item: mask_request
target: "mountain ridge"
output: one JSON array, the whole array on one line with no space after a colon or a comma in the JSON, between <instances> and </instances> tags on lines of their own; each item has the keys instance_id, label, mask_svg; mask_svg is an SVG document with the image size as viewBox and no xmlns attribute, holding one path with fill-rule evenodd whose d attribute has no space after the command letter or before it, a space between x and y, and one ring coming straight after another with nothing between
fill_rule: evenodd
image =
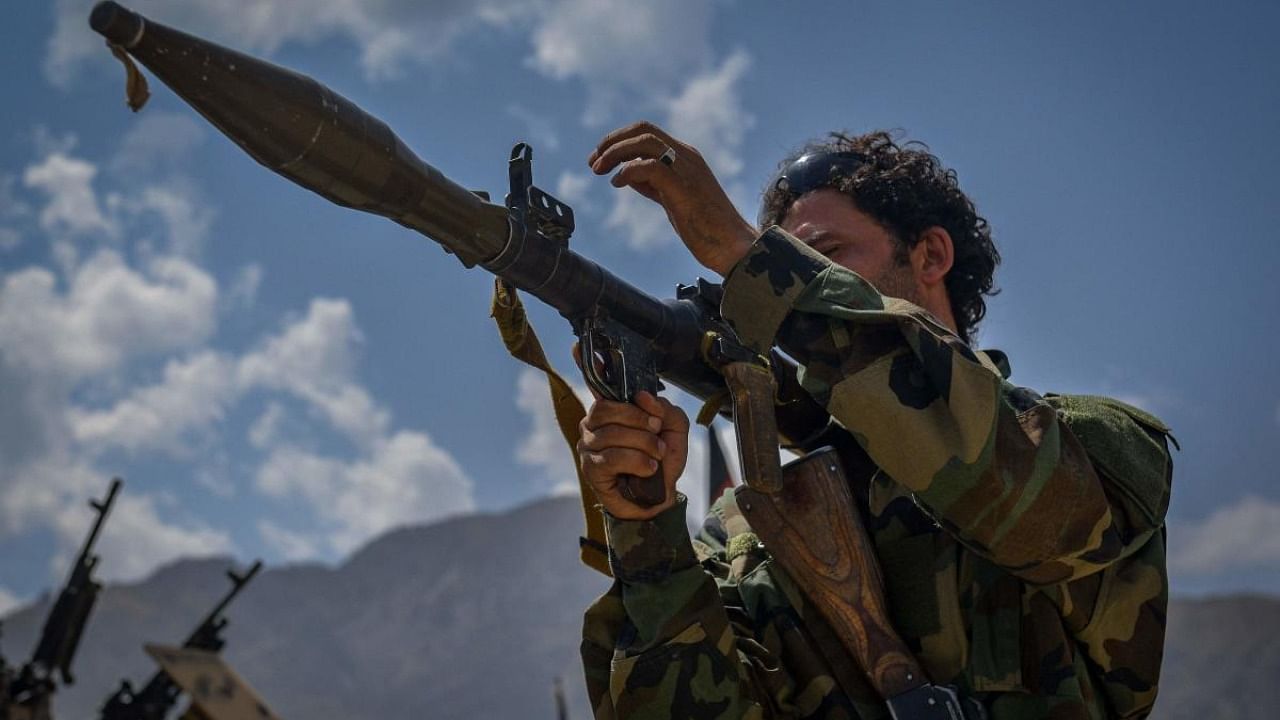
<instances>
[{"instance_id":1,"label":"mountain ridge","mask_svg":"<svg viewBox=\"0 0 1280 720\"><path fill-rule=\"evenodd\" d=\"M453 516L432 524L398 527L372 540L337 564L293 563L264 569L228 610L226 659L260 692L278 714L286 718L430 717L435 718L553 717L552 681L562 675L573 719L590 717L577 655L582 611L610 582L578 562L577 537L583 527L577 498L545 498L507 511ZM1280 598L1258 595L1175 598L1170 607L1168 645L1156 720L1271 718L1280 696ZM98 707L126 676L137 686L156 669L140 648L144 641L178 645L229 587L223 572L233 563L227 556L176 561L161 567L140 581L107 586L89 623L74 669L78 681L54 697L58 718L94 718ZM2 649L11 663L24 661L52 601L46 596L6 617Z\"/></svg>"}]
</instances>

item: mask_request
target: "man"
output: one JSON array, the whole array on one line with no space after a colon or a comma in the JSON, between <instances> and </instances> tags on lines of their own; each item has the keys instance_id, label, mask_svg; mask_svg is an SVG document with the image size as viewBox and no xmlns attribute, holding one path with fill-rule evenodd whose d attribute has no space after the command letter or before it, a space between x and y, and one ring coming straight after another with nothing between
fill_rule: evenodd
<instances>
[{"instance_id":1,"label":"man","mask_svg":"<svg viewBox=\"0 0 1280 720\"><path fill-rule=\"evenodd\" d=\"M607 135L588 161L597 175L616 171L612 185L634 189L663 207L677 233L698 262L725 277L722 312L742 341L760 352L776 344L800 363L804 388L826 407L856 456L846 469L880 561L893 622L935 684L951 684L993 718L1131 718L1148 714L1156 696L1167 602L1163 523L1171 473L1164 425L1144 412L1104 398L1044 397L1009 383L1002 354L976 352L966 344L983 315L998 257L986 225L949 171L923 148L896 145L887 134L835 135L786 162L764 200L759 231L739 215L696 150L646 122ZM685 500L674 491L687 455L689 419L666 400L642 393L633 405L597 400L583 422L578 458L605 512L615 586L587 612L582 656L597 718L706 717L887 718L884 702L849 670L850 659L803 595L752 532L730 493L716 505L693 543L684 527ZM651 475L661 459L668 495L665 503L646 509L628 501L618 477Z\"/></svg>"}]
</instances>

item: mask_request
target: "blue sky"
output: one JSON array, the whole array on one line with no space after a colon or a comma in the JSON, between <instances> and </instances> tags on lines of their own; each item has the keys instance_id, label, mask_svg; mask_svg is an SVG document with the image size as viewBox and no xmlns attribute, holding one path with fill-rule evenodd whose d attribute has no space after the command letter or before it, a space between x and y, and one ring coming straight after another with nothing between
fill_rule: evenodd
<instances>
[{"instance_id":1,"label":"blue sky","mask_svg":"<svg viewBox=\"0 0 1280 720\"><path fill-rule=\"evenodd\" d=\"M588 0L488 0L481 2L223 0L133 4L152 18L309 73L387 122L419 155L464 186L503 193L507 151L519 139L534 143L538 183L575 206L577 248L657 295L701 274L655 209L588 174L584 159L604 132L638 118L653 119L703 150L749 219L761 187L786 151L831 129L897 128L926 143L952 167L991 224L1005 260L979 343L1010 352L1017 381L1038 390L1114 394L1163 416L1180 441L1170 526L1175 592L1280 591L1280 496L1273 454L1280 441L1280 383L1267 359L1277 356L1276 209L1280 88L1274 36L1280 11L1264 3L790 3ZM127 488L101 544L104 577L131 580L178 556L230 552L243 559L334 561L386 528L465 512L503 509L567 488L569 454L557 444L541 384L503 353L487 315L490 280L392 222L339 208L259 168L156 81L151 103L136 116L123 107L123 70L86 26L89 2L18 4L4 30L6 107L0 132L0 611L56 583L90 520L82 501L122 474ZM561 367L568 369L568 329L555 314L535 308L534 317ZM691 464L701 473L704 449L699 441Z\"/></svg>"}]
</instances>

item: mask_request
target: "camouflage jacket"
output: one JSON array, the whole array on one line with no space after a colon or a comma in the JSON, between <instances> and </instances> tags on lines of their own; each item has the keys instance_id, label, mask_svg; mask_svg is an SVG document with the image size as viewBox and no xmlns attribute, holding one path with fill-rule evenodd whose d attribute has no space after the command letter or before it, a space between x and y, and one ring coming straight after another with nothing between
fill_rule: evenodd
<instances>
[{"instance_id":1,"label":"camouflage jacket","mask_svg":"<svg viewBox=\"0 0 1280 720\"><path fill-rule=\"evenodd\" d=\"M953 685L985 705L992 720L1031 718L1140 718L1151 712L1159 676L1167 599L1164 528L1171 470L1164 425L1144 412L1105 398L1038 395L1009 383L991 356L976 353L925 312L908 303L879 295L870 284L776 228L766 231L726 279L722 310L743 341L761 350L777 343L801 364L805 389L822 401L868 462L846 469L882 566L892 619L935 683ZM754 535L730 494L725 494L692 543L684 523L684 502L650 521L606 520L615 584L586 611L582 651L589 693L596 718L885 718L887 711L802 594Z\"/></svg>"}]
</instances>

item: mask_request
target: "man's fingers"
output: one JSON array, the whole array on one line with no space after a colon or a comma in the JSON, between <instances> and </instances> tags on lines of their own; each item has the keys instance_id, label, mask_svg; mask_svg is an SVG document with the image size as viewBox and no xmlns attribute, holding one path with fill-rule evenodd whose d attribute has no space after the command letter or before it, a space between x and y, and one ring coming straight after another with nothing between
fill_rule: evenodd
<instances>
[{"instance_id":1,"label":"man's fingers","mask_svg":"<svg viewBox=\"0 0 1280 720\"><path fill-rule=\"evenodd\" d=\"M651 185L645 183L631 184L631 188L646 198L656 203L661 204L661 195L656 188Z\"/></svg>"},{"instance_id":2,"label":"man's fingers","mask_svg":"<svg viewBox=\"0 0 1280 720\"><path fill-rule=\"evenodd\" d=\"M636 405L650 414L661 417L665 414L665 404L670 404L654 394L647 391L641 391L636 393L634 400Z\"/></svg>"},{"instance_id":3,"label":"man's fingers","mask_svg":"<svg viewBox=\"0 0 1280 720\"><path fill-rule=\"evenodd\" d=\"M673 182L677 181L677 176L672 168L655 159L638 159L627 162L610 180L612 185L619 188L630 186L639 189L643 186L648 186L658 193L662 193L672 186Z\"/></svg>"},{"instance_id":4,"label":"man's fingers","mask_svg":"<svg viewBox=\"0 0 1280 720\"><path fill-rule=\"evenodd\" d=\"M665 442L651 431L635 429L619 425L606 425L583 433L581 439L581 450L597 452L612 448L626 448L640 451L655 459L661 460L666 451Z\"/></svg>"},{"instance_id":5,"label":"man's fingers","mask_svg":"<svg viewBox=\"0 0 1280 720\"><path fill-rule=\"evenodd\" d=\"M649 121L641 121L613 131L606 135L600 142L597 147L588 158L589 165L594 165L597 159L606 153L609 147L624 140L641 135L648 134L655 136L665 144L675 148L679 143L661 128Z\"/></svg>"},{"instance_id":6,"label":"man's fingers","mask_svg":"<svg viewBox=\"0 0 1280 720\"><path fill-rule=\"evenodd\" d=\"M630 160L641 159L655 159L662 155L671 145L652 133L647 133L638 136L624 139L612 144L601 153L592 165L592 172L601 175L609 172L622 163Z\"/></svg>"},{"instance_id":7,"label":"man's fingers","mask_svg":"<svg viewBox=\"0 0 1280 720\"><path fill-rule=\"evenodd\" d=\"M662 420L660 416L656 416L645 411L633 404L603 400L598 400L590 409L582 421L582 429L586 431L593 431L606 425L615 424L635 429L656 432L661 429Z\"/></svg>"},{"instance_id":8,"label":"man's fingers","mask_svg":"<svg viewBox=\"0 0 1280 720\"><path fill-rule=\"evenodd\" d=\"M673 431L687 432L690 427L688 416L678 407L666 399L644 391L636 393L636 405L648 413L662 419L662 432Z\"/></svg>"},{"instance_id":9,"label":"man's fingers","mask_svg":"<svg viewBox=\"0 0 1280 720\"><path fill-rule=\"evenodd\" d=\"M651 475L658 468L658 461L647 454L640 451L627 448L609 448L599 451L589 451L582 453L585 468L597 475L612 476L627 474L643 477Z\"/></svg>"}]
</instances>

